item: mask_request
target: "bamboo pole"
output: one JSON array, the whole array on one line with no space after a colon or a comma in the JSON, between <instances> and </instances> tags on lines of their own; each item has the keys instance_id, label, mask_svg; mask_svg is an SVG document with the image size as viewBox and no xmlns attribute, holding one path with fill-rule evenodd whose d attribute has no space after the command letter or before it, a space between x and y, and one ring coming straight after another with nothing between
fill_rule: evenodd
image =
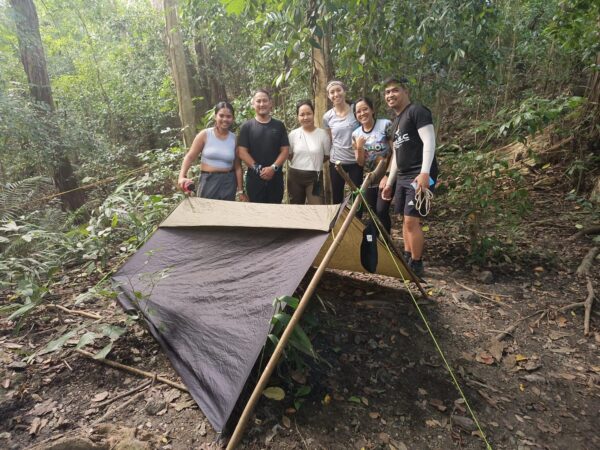
<instances>
[{"instance_id":1,"label":"bamboo pole","mask_svg":"<svg viewBox=\"0 0 600 450\"><path fill-rule=\"evenodd\" d=\"M376 215L372 215L372 219L376 222L378 228L387 244L393 249L404 267L411 277L410 281L414 282L425 299L429 297L421 285L418 278L404 260L403 254L393 241L391 237L379 219ZM336 169L353 191L357 189L355 185L341 165L336 165ZM373 173L377 174L380 166L378 166ZM358 197L362 199L362 195ZM366 203L364 207L367 207Z\"/></svg>"},{"instance_id":2,"label":"bamboo pole","mask_svg":"<svg viewBox=\"0 0 600 450\"><path fill-rule=\"evenodd\" d=\"M327 266L348 229L357 211L361 201L359 195L354 201L350 210L331 246L329 248L300 301L296 310L292 316L262 374L247 403L235 428L227 446L226 450L234 450L240 442L250 417L272 374L286 345L289 340L294 329L305 310ZM369 185L372 174L370 173L365 178L361 186L362 189Z\"/></svg>"},{"instance_id":3,"label":"bamboo pole","mask_svg":"<svg viewBox=\"0 0 600 450\"><path fill-rule=\"evenodd\" d=\"M145 371L110 360L104 358L100 359L96 359L92 353L80 349L76 349L73 351L93 360L105 365L134 374L145 377L154 379L168 385L178 389L184 392L189 392L187 388L183 385L179 383L174 382L164 377L160 376L155 373Z\"/></svg>"}]
</instances>

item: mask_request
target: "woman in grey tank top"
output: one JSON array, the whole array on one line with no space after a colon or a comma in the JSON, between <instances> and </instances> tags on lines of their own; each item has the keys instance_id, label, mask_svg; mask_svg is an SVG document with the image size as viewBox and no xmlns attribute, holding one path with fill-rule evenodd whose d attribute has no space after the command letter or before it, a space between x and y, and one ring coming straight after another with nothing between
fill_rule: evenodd
<instances>
[{"instance_id":1,"label":"woman in grey tank top","mask_svg":"<svg viewBox=\"0 0 600 450\"><path fill-rule=\"evenodd\" d=\"M200 169L201 173L197 191L198 197L222 200L235 200L237 194L242 202L248 200L243 191L243 183L241 163L236 153L236 144L235 136L230 130L234 117L234 110L231 104L224 102L220 102L214 107L215 118L215 126L203 130L198 133L184 158L178 178L178 186L184 193L188 194L192 192L193 180L187 178L188 170L199 155L202 154Z\"/></svg>"},{"instance_id":2,"label":"woman in grey tank top","mask_svg":"<svg viewBox=\"0 0 600 450\"><path fill-rule=\"evenodd\" d=\"M362 183L363 169L357 162L352 145L352 132L360 125L356 119L351 109L346 100L346 87L341 81L333 80L328 83L327 88L327 94L333 105L333 108L327 111L323 117L323 128L330 133L332 144L330 156L330 173L332 196L333 203L338 204L342 202L344 197L344 189L345 181L338 173L334 164L340 162L352 181L358 186Z\"/></svg>"}]
</instances>

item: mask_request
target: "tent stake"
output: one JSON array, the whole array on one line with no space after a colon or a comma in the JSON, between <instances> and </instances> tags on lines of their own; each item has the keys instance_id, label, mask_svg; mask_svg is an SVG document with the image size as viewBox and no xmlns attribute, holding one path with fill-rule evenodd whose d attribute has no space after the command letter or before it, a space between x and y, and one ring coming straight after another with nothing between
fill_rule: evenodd
<instances>
[{"instance_id":1,"label":"tent stake","mask_svg":"<svg viewBox=\"0 0 600 450\"><path fill-rule=\"evenodd\" d=\"M419 279L405 262L403 254L398 247L393 241L391 237L377 216L373 214L372 218L377 224L377 226L387 244L393 249L407 272L411 275L411 281L414 282L424 298L427 299L429 298L427 294L421 285ZM344 169L341 164L336 164L336 169L353 191L357 189L357 188ZM383 167L381 161L376 169L372 173L374 174L379 173L381 167ZM359 196L362 201L362 196Z\"/></svg>"},{"instance_id":2,"label":"tent stake","mask_svg":"<svg viewBox=\"0 0 600 450\"><path fill-rule=\"evenodd\" d=\"M292 316L263 372L246 405L235 428L226 448L228 450L234 450L240 442L251 415L275 368L284 349L309 302L326 268L342 240L352 221L360 204L361 200L359 195L354 201L351 208L338 233L325 255L321 263L318 267L313 277L300 301L296 310ZM368 173L361 186L362 189L369 185L372 174Z\"/></svg>"}]
</instances>

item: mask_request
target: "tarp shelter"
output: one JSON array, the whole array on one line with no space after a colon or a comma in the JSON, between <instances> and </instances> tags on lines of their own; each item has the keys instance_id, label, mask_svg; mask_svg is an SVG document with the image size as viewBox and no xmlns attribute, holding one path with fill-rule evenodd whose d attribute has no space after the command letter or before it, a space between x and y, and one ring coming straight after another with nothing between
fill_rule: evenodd
<instances>
[{"instance_id":1,"label":"tarp shelter","mask_svg":"<svg viewBox=\"0 0 600 450\"><path fill-rule=\"evenodd\" d=\"M119 300L126 309L137 309L142 313L154 337L158 340L193 397L215 429L220 432L225 425L266 340L273 311L273 300L278 297L293 294L308 269L319 264L347 213L346 209L340 212L340 205L280 205L219 201L189 197L179 205L150 238L124 265L113 278L119 292ZM354 271L364 271L360 261L360 245L363 238L363 224L355 218L330 263L330 268ZM379 241L377 273L398 277L398 266L406 279L412 279L401 260L389 254Z\"/></svg>"}]
</instances>

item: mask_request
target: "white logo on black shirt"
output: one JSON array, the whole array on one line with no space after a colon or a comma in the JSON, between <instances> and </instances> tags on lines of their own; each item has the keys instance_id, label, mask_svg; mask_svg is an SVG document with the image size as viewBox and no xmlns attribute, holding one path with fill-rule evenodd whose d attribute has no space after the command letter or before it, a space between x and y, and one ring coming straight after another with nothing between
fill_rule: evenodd
<instances>
[{"instance_id":1,"label":"white logo on black shirt","mask_svg":"<svg viewBox=\"0 0 600 450\"><path fill-rule=\"evenodd\" d=\"M399 148L403 143L411 141L408 133L402 134L402 135L398 133L394 142L394 148L395 150Z\"/></svg>"}]
</instances>

